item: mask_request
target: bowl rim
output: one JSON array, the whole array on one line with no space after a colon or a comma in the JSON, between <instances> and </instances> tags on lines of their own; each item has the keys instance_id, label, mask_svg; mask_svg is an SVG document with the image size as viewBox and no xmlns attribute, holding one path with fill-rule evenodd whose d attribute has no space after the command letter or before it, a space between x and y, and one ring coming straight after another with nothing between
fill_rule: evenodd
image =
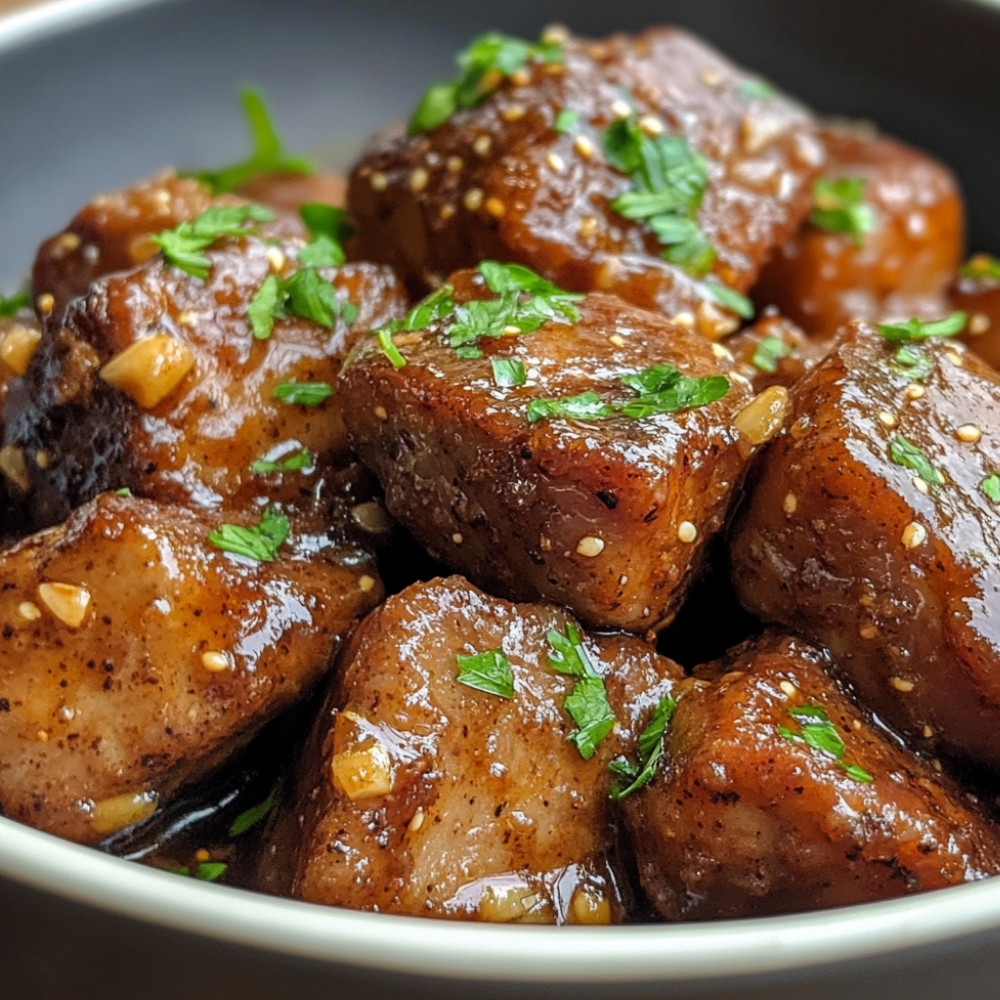
<instances>
[{"instance_id":1,"label":"bowl rim","mask_svg":"<svg viewBox=\"0 0 1000 1000\"><path fill-rule=\"evenodd\" d=\"M150 924L278 954L355 968L430 977L515 982L648 983L756 976L902 953L1000 929L1000 878L889 900L805 913L688 924L636 924L608 927L551 927L448 922L446 933L441 921L342 909L265 895L218 884L209 885L115 858L0 816L0 876L40 891ZM24 45L173 0L51 0L0 14L0 59ZM966 0L993 8L1000 8L1000 0Z\"/></svg>"}]
</instances>

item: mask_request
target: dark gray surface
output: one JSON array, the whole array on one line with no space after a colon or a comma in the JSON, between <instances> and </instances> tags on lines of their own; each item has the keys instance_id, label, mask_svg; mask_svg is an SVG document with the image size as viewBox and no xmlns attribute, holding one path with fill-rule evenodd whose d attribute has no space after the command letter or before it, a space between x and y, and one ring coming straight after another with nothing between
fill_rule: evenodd
<instances>
[{"instance_id":1,"label":"dark gray surface","mask_svg":"<svg viewBox=\"0 0 1000 1000\"><path fill-rule=\"evenodd\" d=\"M643 0L603 5L567 0L508 0L502 6L381 0L353 3L259 0L175 0L4 52L0 36L0 289L11 290L30 263L35 243L60 227L93 192L127 183L167 164L212 165L242 154L246 144L234 97L238 85L251 80L264 87L290 148L345 150L386 121L406 114L425 82L450 74L452 53L473 33L489 26L534 35L542 24L556 20L593 35L671 20L686 24L823 111L871 117L887 129L933 150L956 166L969 196L973 246L1000 249L1000 108L1000 13L958 0L842 0L820 3L801 0ZM610 995L607 987L491 987L374 976L251 952L103 914L0 880L0 999L88 1000L206 998L434 997L438 1000L563 996L589 1000ZM629 986L628 997L811 997L991 998L997 996L997 949L993 940L974 939L884 961L747 983L714 984L710 987Z\"/></svg>"}]
</instances>

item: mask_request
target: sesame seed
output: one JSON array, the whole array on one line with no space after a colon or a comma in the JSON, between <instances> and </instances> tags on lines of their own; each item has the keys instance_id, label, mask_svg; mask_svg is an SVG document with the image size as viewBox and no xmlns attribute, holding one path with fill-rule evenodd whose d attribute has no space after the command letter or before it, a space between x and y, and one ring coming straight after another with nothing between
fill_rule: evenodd
<instances>
[{"instance_id":1,"label":"sesame seed","mask_svg":"<svg viewBox=\"0 0 1000 1000\"><path fill-rule=\"evenodd\" d=\"M41 609L34 603L30 601L24 601L19 604L18 609L18 614L27 621L37 621L42 615Z\"/></svg>"},{"instance_id":2,"label":"sesame seed","mask_svg":"<svg viewBox=\"0 0 1000 1000\"><path fill-rule=\"evenodd\" d=\"M528 110L522 105L518 104L514 104L504 109L501 113L501 118L506 121L511 122L517 121L524 117Z\"/></svg>"},{"instance_id":3,"label":"sesame seed","mask_svg":"<svg viewBox=\"0 0 1000 1000\"><path fill-rule=\"evenodd\" d=\"M917 383L910 383L905 390L905 395L911 400L916 400L922 398L925 394L925 388L921 385Z\"/></svg>"},{"instance_id":4,"label":"sesame seed","mask_svg":"<svg viewBox=\"0 0 1000 1000\"><path fill-rule=\"evenodd\" d=\"M779 687L784 694L789 697L794 697L797 693L797 689L794 684L787 680L783 680L779 683Z\"/></svg>"},{"instance_id":5,"label":"sesame seed","mask_svg":"<svg viewBox=\"0 0 1000 1000\"><path fill-rule=\"evenodd\" d=\"M922 729L922 734L925 739L930 739L934 737L935 731L931 725L925 723Z\"/></svg>"},{"instance_id":6,"label":"sesame seed","mask_svg":"<svg viewBox=\"0 0 1000 1000\"><path fill-rule=\"evenodd\" d=\"M510 80L514 86L524 87L530 82L531 77L529 71L524 67L520 67L510 78Z\"/></svg>"},{"instance_id":7,"label":"sesame seed","mask_svg":"<svg viewBox=\"0 0 1000 1000\"><path fill-rule=\"evenodd\" d=\"M506 213L506 205L502 200L494 196L492 196L486 199L484 207L488 214L498 219L503 217Z\"/></svg>"},{"instance_id":8,"label":"sesame seed","mask_svg":"<svg viewBox=\"0 0 1000 1000\"><path fill-rule=\"evenodd\" d=\"M982 438L982 430L976 424L966 424L960 426L955 430L955 434L959 441L966 443L976 443Z\"/></svg>"},{"instance_id":9,"label":"sesame seed","mask_svg":"<svg viewBox=\"0 0 1000 1000\"><path fill-rule=\"evenodd\" d=\"M914 682L897 676L891 676L889 679L889 685L894 689L902 693L909 693L913 691L915 687Z\"/></svg>"},{"instance_id":10,"label":"sesame seed","mask_svg":"<svg viewBox=\"0 0 1000 1000\"><path fill-rule=\"evenodd\" d=\"M481 134L472 142L472 149L479 156L484 157L489 154L492 146L492 140L490 136L486 134Z\"/></svg>"},{"instance_id":11,"label":"sesame seed","mask_svg":"<svg viewBox=\"0 0 1000 1000\"><path fill-rule=\"evenodd\" d=\"M439 211L439 217L443 220L447 220L454 216L456 210L454 205L450 203L441 204Z\"/></svg>"},{"instance_id":12,"label":"sesame seed","mask_svg":"<svg viewBox=\"0 0 1000 1000\"><path fill-rule=\"evenodd\" d=\"M696 527L691 521L685 520L678 525L677 536L681 542L689 544L694 542L698 536L698 532Z\"/></svg>"},{"instance_id":13,"label":"sesame seed","mask_svg":"<svg viewBox=\"0 0 1000 1000\"><path fill-rule=\"evenodd\" d=\"M210 650L203 653L201 657L201 661L203 668L212 673L222 673L230 670L233 666L231 658L226 652Z\"/></svg>"},{"instance_id":14,"label":"sesame seed","mask_svg":"<svg viewBox=\"0 0 1000 1000\"><path fill-rule=\"evenodd\" d=\"M539 537L539 548L543 551L551 551L552 547L552 542L547 536L541 535Z\"/></svg>"},{"instance_id":15,"label":"sesame seed","mask_svg":"<svg viewBox=\"0 0 1000 1000\"><path fill-rule=\"evenodd\" d=\"M410 172L408 182L411 191L416 194L421 192L426 188L429 181L429 173L424 167L417 167Z\"/></svg>"},{"instance_id":16,"label":"sesame seed","mask_svg":"<svg viewBox=\"0 0 1000 1000\"><path fill-rule=\"evenodd\" d=\"M274 272L279 272L284 268L286 261L285 253L278 247L272 246L267 248L266 255L270 268Z\"/></svg>"},{"instance_id":17,"label":"sesame seed","mask_svg":"<svg viewBox=\"0 0 1000 1000\"><path fill-rule=\"evenodd\" d=\"M861 626L858 631L861 638L866 639L872 639L877 637L879 633L877 626L872 623L868 623Z\"/></svg>"},{"instance_id":18,"label":"sesame seed","mask_svg":"<svg viewBox=\"0 0 1000 1000\"><path fill-rule=\"evenodd\" d=\"M451 537L452 543L456 545L460 545L464 542L463 535L459 532L454 532Z\"/></svg>"},{"instance_id":19,"label":"sesame seed","mask_svg":"<svg viewBox=\"0 0 1000 1000\"><path fill-rule=\"evenodd\" d=\"M898 424L898 419L894 414L887 410L883 410L878 415L879 421L888 429L894 429Z\"/></svg>"},{"instance_id":20,"label":"sesame seed","mask_svg":"<svg viewBox=\"0 0 1000 1000\"><path fill-rule=\"evenodd\" d=\"M80 246L81 241L79 235L73 232L67 231L60 235L57 242L60 249L67 252L75 250Z\"/></svg>"},{"instance_id":21,"label":"sesame seed","mask_svg":"<svg viewBox=\"0 0 1000 1000\"><path fill-rule=\"evenodd\" d=\"M542 41L548 44L555 45L563 45L569 40L570 36L568 28L564 25L556 23L547 26L544 30L541 36Z\"/></svg>"},{"instance_id":22,"label":"sesame seed","mask_svg":"<svg viewBox=\"0 0 1000 1000\"><path fill-rule=\"evenodd\" d=\"M522 328L516 325L508 324L503 328L503 334L507 336L516 336L522 334Z\"/></svg>"},{"instance_id":23,"label":"sesame seed","mask_svg":"<svg viewBox=\"0 0 1000 1000\"><path fill-rule=\"evenodd\" d=\"M449 172L460 173L464 166L464 162L462 158L456 155L448 156L446 163L446 167Z\"/></svg>"},{"instance_id":24,"label":"sesame seed","mask_svg":"<svg viewBox=\"0 0 1000 1000\"><path fill-rule=\"evenodd\" d=\"M631 106L624 99L617 99L612 104L610 109L612 114L615 118L622 119L628 118L632 112Z\"/></svg>"},{"instance_id":25,"label":"sesame seed","mask_svg":"<svg viewBox=\"0 0 1000 1000\"><path fill-rule=\"evenodd\" d=\"M576 552L581 555L590 558L596 557L602 553L605 547L604 539L594 536L585 536L577 543Z\"/></svg>"},{"instance_id":26,"label":"sesame seed","mask_svg":"<svg viewBox=\"0 0 1000 1000\"><path fill-rule=\"evenodd\" d=\"M917 491L925 495L929 495L929 487L928 483L918 476L914 476L911 480L912 484Z\"/></svg>"},{"instance_id":27,"label":"sesame seed","mask_svg":"<svg viewBox=\"0 0 1000 1000\"><path fill-rule=\"evenodd\" d=\"M628 582L628 576L624 574L619 577L619 586L624 587Z\"/></svg>"},{"instance_id":28,"label":"sesame seed","mask_svg":"<svg viewBox=\"0 0 1000 1000\"><path fill-rule=\"evenodd\" d=\"M718 71L710 69L705 69L701 75L702 81L709 86L716 87L722 82L722 76Z\"/></svg>"},{"instance_id":29,"label":"sesame seed","mask_svg":"<svg viewBox=\"0 0 1000 1000\"><path fill-rule=\"evenodd\" d=\"M417 832L423 825L425 817L424 809L419 806L408 824L408 830L411 832Z\"/></svg>"},{"instance_id":30,"label":"sesame seed","mask_svg":"<svg viewBox=\"0 0 1000 1000\"><path fill-rule=\"evenodd\" d=\"M381 421L387 420L388 414L384 406L378 405L373 409L373 413L375 417Z\"/></svg>"},{"instance_id":31,"label":"sesame seed","mask_svg":"<svg viewBox=\"0 0 1000 1000\"><path fill-rule=\"evenodd\" d=\"M484 198L483 190L477 188L472 188L467 191L463 197L463 203L466 209L470 211L476 211L482 206Z\"/></svg>"},{"instance_id":32,"label":"sesame seed","mask_svg":"<svg viewBox=\"0 0 1000 1000\"><path fill-rule=\"evenodd\" d=\"M730 351L722 345L716 342L711 342L710 346L713 356L720 360L733 361L734 357ZM689 314L680 314L685 315L693 321L694 317ZM679 321L675 317L675 322Z\"/></svg>"},{"instance_id":33,"label":"sesame seed","mask_svg":"<svg viewBox=\"0 0 1000 1000\"><path fill-rule=\"evenodd\" d=\"M608 337L609 342L614 346L620 348L626 346L626 340L621 334L615 333Z\"/></svg>"},{"instance_id":34,"label":"sesame seed","mask_svg":"<svg viewBox=\"0 0 1000 1000\"><path fill-rule=\"evenodd\" d=\"M945 356L950 363L956 367L961 368L964 366L964 356L956 350L953 349L945 351Z\"/></svg>"},{"instance_id":35,"label":"sesame seed","mask_svg":"<svg viewBox=\"0 0 1000 1000\"><path fill-rule=\"evenodd\" d=\"M378 192L382 192L386 190L388 186L388 178L383 172L373 172L369 180L369 183L372 189Z\"/></svg>"},{"instance_id":36,"label":"sesame seed","mask_svg":"<svg viewBox=\"0 0 1000 1000\"><path fill-rule=\"evenodd\" d=\"M934 757L930 762L934 770L938 773L943 773L943 766L940 760Z\"/></svg>"},{"instance_id":37,"label":"sesame seed","mask_svg":"<svg viewBox=\"0 0 1000 1000\"><path fill-rule=\"evenodd\" d=\"M794 515L797 509L798 503L797 496L793 493L790 492L786 494L783 503L783 509L786 515Z\"/></svg>"},{"instance_id":38,"label":"sesame seed","mask_svg":"<svg viewBox=\"0 0 1000 1000\"><path fill-rule=\"evenodd\" d=\"M991 321L989 315L982 313L975 313L970 317L967 328L969 333L976 336L986 333L991 328Z\"/></svg>"},{"instance_id":39,"label":"sesame seed","mask_svg":"<svg viewBox=\"0 0 1000 1000\"><path fill-rule=\"evenodd\" d=\"M41 449L37 451L35 458L35 463L38 468L45 469L49 467L51 463L51 455L47 450Z\"/></svg>"},{"instance_id":40,"label":"sesame seed","mask_svg":"<svg viewBox=\"0 0 1000 1000\"><path fill-rule=\"evenodd\" d=\"M639 122L640 129L649 137L655 137L661 135L665 131L665 127L660 120L650 115L646 115L641 118Z\"/></svg>"},{"instance_id":41,"label":"sesame seed","mask_svg":"<svg viewBox=\"0 0 1000 1000\"><path fill-rule=\"evenodd\" d=\"M36 732L36 739L41 742L47 742L49 739L49 735L47 731L41 729Z\"/></svg>"},{"instance_id":42,"label":"sesame seed","mask_svg":"<svg viewBox=\"0 0 1000 1000\"><path fill-rule=\"evenodd\" d=\"M192 310L184 310L178 314L177 321L180 325L187 327L192 327L196 325L201 317L199 312Z\"/></svg>"},{"instance_id":43,"label":"sesame seed","mask_svg":"<svg viewBox=\"0 0 1000 1000\"><path fill-rule=\"evenodd\" d=\"M557 152L553 151L547 155L547 161L550 167L557 172L561 172L565 166L565 162L562 157Z\"/></svg>"},{"instance_id":44,"label":"sesame seed","mask_svg":"<svg viewBox=\"0 0 1000 1000\"><path fill-rule=\"evenodd\" d=\"M374 589L376 582L372 576L366 574L359 577L358 584L359 588L362 592L367 593Z\"/></svg>"},{"instance_id":45,"label":"sesame seed","mask_svg":"<svg viewBox=\"0 0 1000 1000\"><path fill-rule=\"evenodd\" d=\"M54 308L55 302L54 296L47 292L39 295L36 299L36 307L39 313L43 316L47 316L51 314Z\"/></svg>"},{"instance_id":46,"label":"sesame seed","mask_svg":"<svg viewBox=\"0 0 1000 1000\"><path fill-rule=\"evenodd\" d=\"M903 530L901 538L902 542L906 548L911 549L922 545L927 536L927 532L924 526L916 522L910 522Z\"/></svg>"},{"instance_id":47,"label":"sesame seed","mask_svg":"<svg viewBox=\"0 0 1000 1000\"><path fill-rule=\"evenodd\" d=\"M574 142L574 147L577 153L582 157L589 160L594 154L596 150L593 142L586 136L582 135L578 135Z\"/></svg>"},{"instance_id":48,"label":"sesame seed","mask_svg":"<svg viewBox=\"0 0 1000 1000\"><path fill-rule=\"evenodd\" d=\"M583 239L593 235L597 229L597 220L594 216L586 215L580 219L579 234Z\"/></svg>"}]
</instances>

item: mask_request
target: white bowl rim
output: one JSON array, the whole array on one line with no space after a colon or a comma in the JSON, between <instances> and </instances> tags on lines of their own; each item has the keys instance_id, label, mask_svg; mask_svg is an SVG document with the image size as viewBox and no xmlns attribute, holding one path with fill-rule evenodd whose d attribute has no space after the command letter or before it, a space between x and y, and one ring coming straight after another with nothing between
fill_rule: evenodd
<instances>
[{"instance_id":1,"label":"white bowl rim","mask_svg":"<svg viewBox=\"0 0 1000 1000\"><path fill-rule=\"evenodd\" d=\"M1000 878L884 901L802 914L688 924L652 924L609 927L551 927L452 922L380 914L320 906L187 879L118 859L0 817L0 875L24 885L139 921L281 955L382 972L500 982L652 983L755 976L876 957L939 945L967 936L1000 931ZM169 0L52 0L0 15L0 57L28 43ZM977 0L989 6L1000 6L1000 0Z\"/></svg>"}]
</instances>

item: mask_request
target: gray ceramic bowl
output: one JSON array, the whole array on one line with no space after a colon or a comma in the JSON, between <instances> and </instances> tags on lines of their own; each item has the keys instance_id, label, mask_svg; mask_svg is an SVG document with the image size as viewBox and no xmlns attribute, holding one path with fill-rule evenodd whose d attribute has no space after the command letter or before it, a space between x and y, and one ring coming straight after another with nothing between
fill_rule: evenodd
<instances>
[{"instance_id":1,"label":"gray ceramic bowl","mask_svg":"<svg viewBox=\"0 0 1000 1000\"><path fill-rule=\"evenodd\" d=\"M600 4L577 0L510 0L487 10L441 0L368 0L363 4L296 0L59 0L44 8L0 19L0 290L14 289L40 239L59 228L93 192L129 183L167 164L216 164L243 154L244 138L233 100L237 85L250 80L264 87L291 148L315 148L343 161L367 133L408 111L422 85L449 73L451 55L474 33L491 27L529 35L553 20L593 35L669 21L685 24L823 111L866 117L935 152L957 168L969 197L972 247L1000 249L1000 109L1000 9L980 3L939 0L702 0L698 4L660 0ZM566 928L460 925L326 909L199 883L127 864L0 819L0 998L177 1000L195 998L463 997L638 998L642 997L865 998L997 997L1000 978L1000 879L897 901L811 914L699 925Z\"/></svg>"}]
</instances>

